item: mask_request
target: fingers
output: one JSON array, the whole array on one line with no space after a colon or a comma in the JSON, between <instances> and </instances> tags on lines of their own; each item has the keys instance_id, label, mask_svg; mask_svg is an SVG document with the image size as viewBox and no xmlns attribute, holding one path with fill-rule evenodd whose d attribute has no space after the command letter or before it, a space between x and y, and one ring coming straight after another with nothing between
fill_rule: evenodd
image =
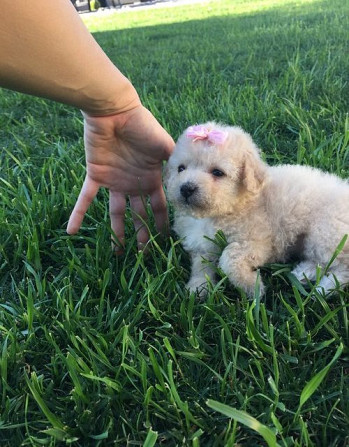
<instances>
[{"instance_id":1,"label":"fingers","mask_svg":"<svg viewBox=\"0 0 349 447\"><path fill-rule=\"evenodd\" d=\"M146 208L147 204L144 198L138 196L130 198L130 205L135 229L137 233L137 241L139 249L143 249L144 245L149 241L149 232L146 224L148 219ZM165 193L162 187L150 196L150 200L155 222L156 227L159 232L167 235L169 227Z\"/></svg>"},{"instance_id":2,"label":"fingers","mask_svg":"<svg viewBox=\"0 0 349 447\"><path fill-rule=\"evenodd\" d=\"M125 224L126 200L123 194L114 191L110 191L109 204L109 210L111 223L111 227L113 234L113 243L116 247L116 251L121 251L125 243ZM69 219L67 230L67 234L74 234L78 232L81 226L84 217L91 203L97 194L99 188L99 184L86 177L77 201ZM130 197L130 206L135 229L137 236L138 249L143 249L149 239L149 233L146 224L147 219L146 200L140 196ZM157 230L163 234L167 234L169 228L165 194L163 188L161 187L150 196L150 200Z\"/></svg>"},{"instance_id":3,"label":"fingers","mask_svg":"<svg viewBox=\"0 0 349 447\"><path fill-rule=\"evenodd\" d=\"M155 221L156 228L161 234L167 235L169 230L169 226L166 197L164 191L161 186L158 190L151 195L150 199Z\"/></svg>"},{"instance_id":4,"label":"fingers","mask_svg":"<svg viewBox=\"0 0 349 447\"><path fill-rule=\"evenodd\" d=\"M126 207L126 202L125 197L121 194L110 190L109 197L109 209L111 224L111 228L113 233L112 242L114 246L116 252L122 252L125 242L125 226L124 222Z\"/></svg>"},{"instance_id":5,"label":"fingers","mask_svg":"<svg viewBox=\"0 0 349 447\"><path fill-rule=\"evenodd\" d=\"M147 204L143 201L146 200L140 196L134 196L130 198L130 207L132 212L132 216L136 233L137 233L137 239L138 249L142 250L149 239L149 233L145 223L147 220L147 214L145 206Z\"/></svg>"},{"instance_id":6,"label":"fingers","mask_svg":"<svg viewBox=\"0 0 349 447\"><path fill-rule=\"evenodd\" d=\"M85 179L77 201L71 214L69 220L67 227L67 234L74 234L78 232L80 228L85 214L91 203L95 197L99 189L99 185L88 177L85 178Z\"/></svg>"}]
</instances>

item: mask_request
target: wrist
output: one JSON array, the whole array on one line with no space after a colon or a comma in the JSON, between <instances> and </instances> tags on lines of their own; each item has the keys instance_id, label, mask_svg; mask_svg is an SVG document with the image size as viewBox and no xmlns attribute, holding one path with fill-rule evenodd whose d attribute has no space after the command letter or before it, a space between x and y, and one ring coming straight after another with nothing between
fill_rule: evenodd
<instances>
[{"instance_id":1,"label":"wrist","mask_svg":"<svg viewBox=\"0 0 349 447\"><path fill-rule=\"evenodd\" d=\"M98 83L87 90L87 92L80 108L83 113L92 116L105 116L123 113L141 105L140 99L135 89L129 80L122 75L123 80L120 80L120 73L117 82L109 82Z\"/></svg>"}]
</instances>

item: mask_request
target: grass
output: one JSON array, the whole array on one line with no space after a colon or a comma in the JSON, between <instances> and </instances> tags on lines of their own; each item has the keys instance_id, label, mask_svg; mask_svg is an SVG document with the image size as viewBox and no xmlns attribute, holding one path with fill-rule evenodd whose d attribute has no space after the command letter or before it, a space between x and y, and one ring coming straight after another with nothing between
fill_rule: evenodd
<instances>
[{"instance_id":1,"label":"grass","mask_svg":"<svg viewBox=\"0 0 349 447\"><path fill-rule=\"evenodd\" d=\"M222 277L203 302L190 294L184 288L189 272L189 261L178 240L159 241L154 233L147 256L137 252L131 220L127 218L128 248L121 258L111 253L106 191L101 191L77 236L68 237L64 230L84 176L82 122L79 112L63 105L3 90L0 94L0 224L0 446L110 446L114 445L219 446L349 446L349 360L348 291L342 290L330 299L311 295L289 278L290 265L271 265L261 270L267 289L265 300L249 300ZM212 119L242 126L255 137L269 163L294 162L320 167L348 178L349 125L348 116L348 30L349 5L341 0L324 1L318 0L221 0L194 5L82 17L110 57L133 82L146 105L175 138L187 125Z\"/></svg>"}]
</instances>

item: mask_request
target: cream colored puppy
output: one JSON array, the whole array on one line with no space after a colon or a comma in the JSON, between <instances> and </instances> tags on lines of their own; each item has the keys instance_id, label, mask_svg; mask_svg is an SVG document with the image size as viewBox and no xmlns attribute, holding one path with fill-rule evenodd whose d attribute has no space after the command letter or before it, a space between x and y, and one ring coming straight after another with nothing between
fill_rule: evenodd
<instances>
[{"instance_id":1,"label":"cream colored puppy","mask_svg":"<svg viewBox=\"0 0 349 447\"><path fill-rule=\"evenodd\" d=\"M202 125L189 127L180 137L166 167L166 180L168 196L175 209L174 231L183 239L184 248L191 254L192 270L188 286L190 290L205 293L206 275L214 282L214 272L207 260L218 264L234 285L241 288L250 296L254 293L258 267L270 262L285 262L298 258L299 263L292 272L300 281L315 280L318 265L325 269L342 238L349 233L349 184L335 176L306 166L292 165L269 166L261 160L259 150L250 136L238 127L230 127L210 122ZM334 261L318 285L326 293L336 287L336 280L341 284L349 283L349 242ZM218 229L224 231L228 244L220 256L217 252L217 246L207 238L213 238ZM265 288L261 282L261 294Z\"/></svg>"}]
</instances>

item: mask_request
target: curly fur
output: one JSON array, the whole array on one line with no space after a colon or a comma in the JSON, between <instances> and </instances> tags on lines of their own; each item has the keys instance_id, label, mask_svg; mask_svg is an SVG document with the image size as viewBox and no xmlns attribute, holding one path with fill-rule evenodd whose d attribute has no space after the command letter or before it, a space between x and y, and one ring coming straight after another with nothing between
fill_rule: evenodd
<instances>
[{"instance_id":1,"label":"curly fur","mask_svg":"<svg viewBox=\"0 0 349 447\"><path fill-rule=\"evenodd\" d=\"M299 263L292 272L300 281L315 280L318 266L325 268L344 235L349 233L349 183L335 176L310 167L294 165L269 166L261 160L259 150L250 136L239 127L229 127L210 122L203 125L208 128L222 130L229 133L224 145L216 146L205 140L195 141L182 134L166 167L166 181L168 196L175 209L174 229L183 240L184 248L190 253L192 261L192 272L188 285L189 289L205 293L206 275L214 282L214 271L207 262L203 263L202 258L218 264L234 285L241 288L249 295L253 295L257 276L257 268L272 262L283 262L298 258ZM336 279L339 284L349 283L349 243L336 258L318 286L327 293L336 286ZM212 238L219 228L225 233L228 244L220 256L214 243L203 236ZM217 177L217 170L224 174ZM261 284L261 294L265 287Z\"/></svg>"}]
</instances>

